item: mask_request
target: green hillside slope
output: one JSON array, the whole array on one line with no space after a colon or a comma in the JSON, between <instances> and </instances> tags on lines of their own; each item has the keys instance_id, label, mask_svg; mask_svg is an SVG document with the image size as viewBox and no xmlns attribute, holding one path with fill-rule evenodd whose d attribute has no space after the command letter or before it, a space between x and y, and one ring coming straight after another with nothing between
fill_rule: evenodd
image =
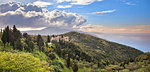
<instances>
[{"instance_id":1,"label":"green hillside slope","mask_svg":"<svg viewBox=\"0 0 150 72\"><path fill-rule=\"evenodd\" d=\"M96 60L107 59L113 61L121 62L122 61L127 60L131 58L134 58L143 53L143 52L140 51L134 48L120 44L113 42L108 41L100 38L94 37L94 36L82 33L74 32L70 32L62 35L69 36L70 40L70 42L74 43L75 45L80 47L80 51L83 52L89 56L93 59Z\"/></svg>"}]
</instances>

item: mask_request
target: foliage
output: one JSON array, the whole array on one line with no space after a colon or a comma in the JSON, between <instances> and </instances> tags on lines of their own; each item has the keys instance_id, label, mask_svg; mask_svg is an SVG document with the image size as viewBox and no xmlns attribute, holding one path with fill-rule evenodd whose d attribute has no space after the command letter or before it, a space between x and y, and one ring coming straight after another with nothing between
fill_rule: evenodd
<instances>
[{"instance_id":1,"label":"foliage","mask_svg":"<svg viewBox=\"0 0 150 72\"><path fill-rule=\"evenodd\" d=\"M41 60L49 61L48 60L48 56L44 53L41 51L36 50L32 52L33 56Z\"/></svg>"},{"instance_id":2,"label":"foliage","mask_svg":"<svg viewBox=\"0 0 150 72\"><path fill-rule=\"evenodd\" d=\"M10 43L12 45L14 49L16 49L16 47L19 49L20 49L20 50L23 49L21 48L21 44L18 44L20 42L20 39L22 36L19 30L16 29L15 24L12 31L11 28L9 28L9 26L8 26L4 30L2 35L2 38L1 38L4 44L4 47L6 43ZM16 45L17 44L17 45Z\"/></svg>"},{"instance_id":3,"label":"foliage","mask_svg":"<svg viewBox=\"0 0 150 72\"><path fill-rule=\"evenodd\" d=\"M2 36L2 38L1 38L4 44L5 45L8 41L8 44L11 40L11 36L12 38L11 34L12 32L9 28L9 26L7 26L4 30Z\"/></svg>"},{"instance_id":4,"label":"foliage","mask_svg":"<svg viewBox=\"0 0 150 72\"><path fill-rule=\"evenodd\" d=\"M53 65L56 72L62 72L63 65L60 63L62 62L60 62L56 59L52 62L52 66Z\"/></svg>"},{"instance_id":5,"label":"foliage","mask_svg":"<svg viewBox=\"0 0 150 72\"><path fill-rule=\"evenodd\" d=\"M49 71L50 67L47 66L49 66L47 62L45 61L41 61L37 58L35 58L32 54L28 53L20 52L15 53L7 52L0 52L0 71L5 72L11 72L9 71L14 72L26 72L24 71L29 72L44 72Z\"/></svg>"},{"instance_id":6,"label":"foliage","mask_svg":"<svg viewBox=\"0 0 150 72\"><path fill-rule=\"evenodd\" d=\"M146 60L150 60L150 53L148 52L143 54L142 54L137 57L136 56L136 61L141 61Z\"/></svg>"},{"instance_id":7,"label":"foliage","mask_svg":"<svg viewBox=\"0 0 150 72\"><path fill-rule=\"evenodd\" d=\"M11 45L13 46L15 46L15 42L20 40L20 39L22 36L21 32L18 30L17 29L15 25L13 27L12 33L12 37L11 35L12 39ZM20 47L21 49L21 46ZM15 48L16 47L14 47L14 48Z\"/></svg>"},{"instance_id":8,"label":"foliage","mask_svg":"<svg viewBox=\"0 0 150 72\"><path fill-rule=\"evenodd\" d=\"M42 35L38 35L36 40L38 47L39 45L39 50L42 50L42 46L44 46L44 42L41 36Z\"/></svg>"},{"instance_id":9,"label":"foliage","mask_svg":"<svg viewBox=\"0 0 150 72\"><path fill-rule=\"evenodd\" d=\"M15 45L14 48L22 51L23 49L23 47L19 38L14 44Z\"/></svg>"},{"instance_id":10,"label":"foliage","mask_svg":"<svg viewBox=\"0 0 150 72\"><path fill-rule=\"evenodd\" d=\"M74 72L77 72L78 70L78 66L77 62L75 62L72 69L73 69Z\"/></svg>"}]
</instances>

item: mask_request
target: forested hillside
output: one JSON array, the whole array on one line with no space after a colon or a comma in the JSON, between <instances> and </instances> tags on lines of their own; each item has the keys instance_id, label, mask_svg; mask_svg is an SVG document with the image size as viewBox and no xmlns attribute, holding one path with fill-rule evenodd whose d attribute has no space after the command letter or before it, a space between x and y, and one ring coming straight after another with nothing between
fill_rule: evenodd
<instances>
[{"instance_id":1,"label":"forested hillside","mask_svg":"<svg viewBox=\"0 0 150 72\"><path fill-rule=\"evenodd\" d=\"M75 32L70 32L63 35L69 36L70 40L70 42L71 42L77 46L79 46L81 50L80 51L84 52L86 54L91 57L91 58L96 60L107 59L111 61L114 61L121 62L128 59L133 58L133 59L139 55L143 53L143 52L140 51L134 48L127 46L123 45L113 42L112 42L99 38L86 34Z\"/></svg>"},{"instance_id":2,"label":"forested hillside","mask_svg":"<svg viewBox=\"0 0 150 72\"><path fill-rule=\"evenodd\" d=\"M17 29L15 25L14 25L13 29L8 26L0 33L1 37L0 42L0 72L52 72L97 72L118 71L123 71L127 72L132 71L143 71L148 72L150 67L149 62L149 57L150 57L149 53L142 54L144 53L142 52L131 47L130 47L116 43L107 41L103 39L99 38L86 34L75 32L70 32L59 36L68 36L70 40L71 41L60 40L59 42L57 41L52 41L51 43L50 38L54 37L59 35L54 35L50 36L50 35L45 36L37 35L30 35L27 33L23 33L23 34Z\"/></svg>"}]
</instances>

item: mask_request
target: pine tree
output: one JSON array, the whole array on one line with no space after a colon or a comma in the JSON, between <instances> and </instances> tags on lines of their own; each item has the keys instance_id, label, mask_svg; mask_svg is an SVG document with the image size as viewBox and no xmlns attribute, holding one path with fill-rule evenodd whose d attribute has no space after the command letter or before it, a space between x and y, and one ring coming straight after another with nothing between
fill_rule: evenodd
<instances>
[{"instance_id":1,"label":"pine tree","mask_svg":"<svg viewBox=\"0 0 150 72\"><path fill-rule=\"evenodd\" d=\"M34 44L31 38L27 33L23 33L23 38L25 38L25 42L27 45L28 46L24 49L30 52L33 52L34 46Z\"/></svg>"},{"instance_id":2,"label":"pine tree","mask_svg":"<svg viewBox=\"0 0 150 72\"><path fill-rule=\"evenodd\" d=\"M32 52L33 52L34 47L34 43L31 41L29 41L28 46L30 48L29 51Z\"/></svg>"},{"instance_id":3,"label":"pine tree","mask_svg":"<svg viewBox=\"0 0 150 72\"><path fill-rule=\"evenodd\" d=\"M39 45L39 49L40 51L43 45L44 47L44 42L41 36L42 35L38 35L36 40L38 47Z\"/></svg>"},{"instance_id":4,"label":"pine tree","mask_svg":"<svg viewBox=\"0 0 150 72\"><path fill-rule=\"evenodd\" d=\"M67 62L67 66L69 69L70 65L70 58L68 56Z\"/></svg>"},{"instance_id":5,"label":"pine tree","mask_svg":"<svg viewBox=\"0 0 150 72\"><path fill-rule=\"evenodd\" d=\"M13 27L13 34L15 42L16 40L21 38L22 36L20 31L18 30L17 29L15 25Z\"/></svg>"},{"instance_id":6,"label":"pine tree","mask_svg":"<svg viewBox=\"0 0 150 72\"><path fill-rule=\"evenodd\" d=\"M29 42L30 41L32 41L31 37L29 37L31 36L26 33L23 33L23 38L27 39L25 40Z\"/></svg>"},{"instance_id":7,"label":"pine tree","mask_svg":"<svg viewBox=\"0 0 150 72\"><path fill-rule=\"evenodd\" d=\"M10 41L10 36L9 38L10 34L9 26L8 26L4 29L3 34L1 40L3 41L4 45L4 47L7 42L9 43Z\"/></svg>"},{"instance_id":8,"label":"pine tree","mask_svg":"<svg viewBox=\"0 0 150 72\"><path fill-rule=\"evenodd\" d=\"M71 64L70 57L71 59L70 55L71 56L68 52L67 64L68 69L69 68Z\"/></svg>"},{"instance_id":9,"label":"pine tree","mask_svg":"<svg viewBox=\"0 0 150 72\"><path fill-rule=\"evenodd\" d=\"M28 38L28 34L27 33L23 33L23 37L27 39Z\"/></svg>"},{"instance_id":10,"label":"pine tree","mask_svg":"<svg viewBox=\"0 0 150 72\"><path fill-rule=\"evenodd\" d=\"M50 36L48 34L47 39L48 44L50 41Z\"/></svg>"},{"instance_id":11,"label":"pine tree","mask_svg":"<svg viewBox=\"0 0 150 72\"><path fill-rule=\"evenodd\" d=\"M99 60L97 66L99 68L101 66Z\"/></svg>"},{"instance_id":12,"label":"pine tree","mask_svg":"<svg viewBox=\"0 0 150 72\"><path fill-rule=\"evenodd\" d=\"M78 66L77 62L75 62L73 68L72 67L73 71L73 72L77 72L78 70Z\"/></svg>"},{"instance_id":13,"label":"pine tree","mask_svg":"<svg viewBox=\"0 0 150 72\"><path fill-rule=\"evenodd\" d=\"M17 49L21 50L22 52L23 48L20 40L19 38L16 42L15 40L15 44L14 48Z\"/></svg>"},{"instance_id":14,"label":"pine tree","mask_svg":"<svg viewBox=\"0 0 150 72\"><path fill-rule=\"evenodd\" d=\"M13 26L12 35L12 39L11 37L12 41L11 39L11 45L14 47L16 43L17 40L21 40L20 39L22 36L20 31L18 30L17 29L15 25Z\"/></svg>"}]
</instances>

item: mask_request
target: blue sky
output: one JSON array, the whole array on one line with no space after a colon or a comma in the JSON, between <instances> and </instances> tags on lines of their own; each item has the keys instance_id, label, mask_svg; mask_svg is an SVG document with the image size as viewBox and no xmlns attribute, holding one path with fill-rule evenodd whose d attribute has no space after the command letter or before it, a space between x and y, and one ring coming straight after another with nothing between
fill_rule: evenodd
<instances>
[{"instance_id":1,"label":"blue sky","mask_svg":"<svg viewBox=\"0 0 150 72\"><path fill-rule=\"evenodd\" d=\"M139 25L150 25L150 9L149 4L150 6L150 0L104 0L100 1L94 0L87 0L90 1L94 1L90 3L85 5L81 3L79 4L71 4L72 1L75 1L73 0L67 0L70 2L68 2L64 0L58 0L59 1L63 1L60 3L58 3L57 0L40 0L39 1L43 2L52 3L52 4L46 6L48 7L43 7L50 11L55 9L64 10L67 12L71 12L79 14L83 16L85 17L83 18L87 19L87 22L85 24L103 25L105 26L112 27L125 27ZM39 0L25 0L26 1L18 0L9 0L10 1L15 1L20 2L26 4L35 2ZM94 12L108 11L110 10L115 10L114 12L106 13L88 14ZM69 5L72 7L66 8L58 8L56 7L60 5ZM2 3L8 2L8 0L4 0L0 1Z\"/></svg>"},{"instance_id":2,"label":"blue sky","mask_svg":"<svg viewBox=\"0 0 150 72\"><path fill-rule=\"evenodd\" d=\"M23 4L30 4L38 6L46 9L50 12L56 10L54 9L58 9L60 11L65 11L67 15L67 13L75 13L79 15L83 16L84 19L86 19L86 21L83 21L82 24L78 22L77 26L78 25L82 25L80 27L72 26L72 28L74 27L78 28L78 30L82 31L91 32L110 33L146 33L150 33L150 9L149 4L150 6L150 0L0 0L0 3L6 3L16 1L14 2L19 2ZM102 29L100 31L99 27L100 28ZM78 19L77 17L76 19ZM65 22L67 22L66 20ZM45 28L44 26L43 28ZM99 28L97 28L98 26Z\"/></svg>"},{"instance_id":3,"label":"blue sky","mask_svg":"<svg viewBox=\"0 0 150 72\"><path fill-rule=\"evenodd\" d=\"M94 24L100 24L105 26L120 27L128 26L141 25L149 25L150 23L150 9L149 4L150 6L150 1L148 0L104 0L99 2L97 1L92 3L88 5L74 5L70 8L57 8L60 10L64 10L68 12L70 12L77 13L82 15L87 19L87 23ZM89 14L87 13L96 12L105 11L109 10L113 10L113 9L117 10L111 13L99 14ZM48 6L47 9L52 10L56 8L55 4L54 6ZM68 2L64 2L59 4L57 5L69 5L69 3ZM131 3L131 5L125 4L127 3Z\"/></svg>"}]
</instances>

